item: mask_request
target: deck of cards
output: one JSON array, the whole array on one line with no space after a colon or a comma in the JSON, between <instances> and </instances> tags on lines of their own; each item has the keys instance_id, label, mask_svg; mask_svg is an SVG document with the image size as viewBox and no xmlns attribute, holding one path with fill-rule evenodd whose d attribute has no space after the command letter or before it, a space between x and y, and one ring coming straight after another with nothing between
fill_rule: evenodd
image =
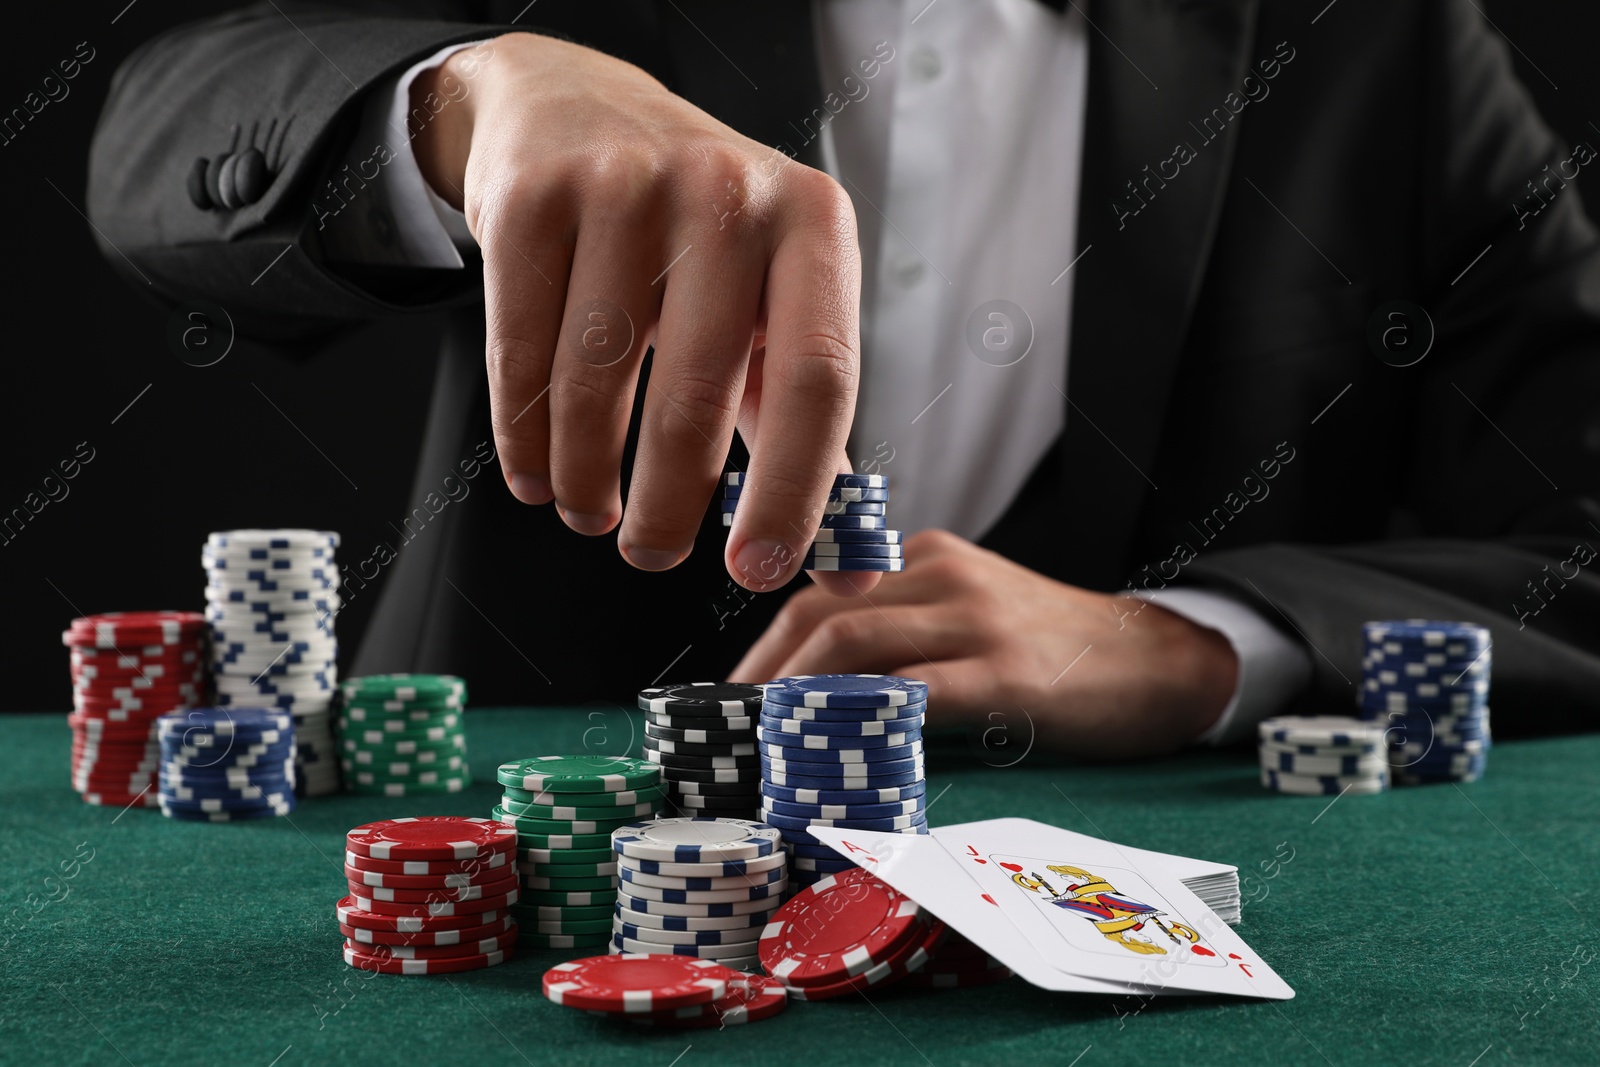
<instances>
[{"instance_id":1,"label":"deck of cards","mask_svg":"<svg viewBox=\"0 0 1600 1067\"><path fill-rule=\"evenodd\" d=\"M1224 920L1238 921L1238 870L1229 866L1120 845L1026 819L1008 818L943 827L921 836L814 826L808 832L906 895L1035 986L1056 991L1149 995L1211 993L1290 1000L1294 992Z\"/></svg>"}]
</instances>

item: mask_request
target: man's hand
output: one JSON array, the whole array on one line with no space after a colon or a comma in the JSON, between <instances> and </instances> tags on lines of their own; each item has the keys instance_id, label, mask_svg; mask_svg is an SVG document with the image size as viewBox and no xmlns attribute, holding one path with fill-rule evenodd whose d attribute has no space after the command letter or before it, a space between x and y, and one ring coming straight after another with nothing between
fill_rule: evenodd
<instances>
[{"instance_id":1,"label":"man's hand","mask_svg":"<svg viewBox=\"0 0 1600 1067\"><path fill-rule=\"evenodd\" d=\"M887 576L874 594L852 599L825 596L810 588L795 593L730 677L751 682L808 673L891 673L928 682L932 725L982 725L990 712L1026 711L1041 746L1075 755L1100 758L1143 756L1173 750L1193 740L1215 721L1235 691L1237 659L1225 637L1147 602L1086 591L1051 580L942 530L916 534L906 543L907 570Z\"/></svg>"},{"instance_id":2,"label":"man's hand","mask_svg":"<svg viewBox=\"0 0 1600 1067\"><path fill-rule=\"evenodd\" d=\"M736 426L753 453L747 484L727 546L728 572L749 589L772 589L793 577L817 523L834 474L842 470L859 375L859 258L851 202L834 180L738 133L668 91L641 69L581 46L517 32L493 40L490 59L467 49L415 82L414 100L445 86L450 100L412 142L423 174L435 190L462 209L484 256L488 374L495 441L512 493L530 505L554 501L565 523L581 534L602 535L621 525L618 548L634 567L667 570L685 559L715 488ZM621 505L619 468L643 355L653 342L655 351L626 514ZM876 583L827 574L819 579L844 592Z\"/></svg>"}]
</instances>

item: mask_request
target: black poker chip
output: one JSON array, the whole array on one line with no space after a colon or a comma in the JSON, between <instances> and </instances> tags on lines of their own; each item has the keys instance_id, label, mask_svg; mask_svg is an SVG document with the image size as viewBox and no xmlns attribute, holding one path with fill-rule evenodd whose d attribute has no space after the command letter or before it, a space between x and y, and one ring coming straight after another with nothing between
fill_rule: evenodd
<instances>
[{"instance_id":1,"label":"black poker chip","mask_svg":"<svg viewBox=\"0 0 1600 1067\"><path fill-rule=\"evenodd\" d=\"M754 725L747 729L686 729L660 725L647 721L645 725L645 736L681 743L727 744L754 743L756 736Z\"/></svg>"},{"instance_id":2,"label":"black poker chip","mask_svg":"<svg viewBox=\"0 0 1600 1067\"><path fill-rule=\"evenodd\" d=\"M682 780L681 771L674 770L670 774L666 783L668 797L677 794L710 797L741 797L759 793L760 775L754 774L749 781L733 782L705 782Z\"/></svg>"},{"instance_id":3,"label":"black poker chip","mask_svg":"<svg viewBox=\"0 0 1600 1067\"><path fill-rule=\"evenodd\" d=\"M712 743L693 741L663 739L655 736L647 735L642 742L647 749L667 754L705 756L753 756L758 754L755 737L742 738L736 743Z\"/></svg>"},{"instance_id":4,"label":"black poker chip","mask_svg":"<svg viewBox=\"0 0 1600 1067\"><path fill-rule=\"evenodd\" d=\"M645 757L665 768L698 770L735 769L749 768L756 771L759 779L760 755L714 755L667 753L653 747L647 737L644 745Z\"/></svg>"},{"instance_id":5,"label":"black poker chip","mask_svg":"<svg viewBox=\"0 0 1600 1067\"><path fill-rule=\"evenodd\" d=\"M646 712L681 717L745 717L758 715L764 698L764 690L762 686L730 683L703 683L699 684L661 686L644 689L638 695L638 706Z\"/></svg>"},{"instance_id":6,"label":"black poker chip","mask_svg":"<svg viewBox=\"0 0 1600 1067\"><path fill-rule=\"evenodd\" d=\"M758 794L747 793L740 796L695 796L689 797L669 795L666 799L667 804L688 811L716 812L718 817L733 817L724 813L739 810L754 810L762 805Z\"/></svg>"},{"instance_id":7,"label":"black poker chip","mask_svg":"<svg viewBox=\"0 0 1600 1067\"><path fill-rule=\"evenodd\" d=\"M701 768L669 767L663 765L663 780L675 784L691 784L708 785L737 784L747 787L753 786L759 788L762 773L760 766L706 769Z\"/></svg>"},{"instance_id":8,"label":"black poker chip","mask_svg":"<svg viewBox=\"0 0 1600 1067\"><path fill-rule=\"evenodd\" d=\"M707 716L675 716L668 713L645 713L646 723L670 729L709 729L733 731L751 730L759 725L759 713L748 716L724 716L718 719Z\"/></svg>"}]
</instances>

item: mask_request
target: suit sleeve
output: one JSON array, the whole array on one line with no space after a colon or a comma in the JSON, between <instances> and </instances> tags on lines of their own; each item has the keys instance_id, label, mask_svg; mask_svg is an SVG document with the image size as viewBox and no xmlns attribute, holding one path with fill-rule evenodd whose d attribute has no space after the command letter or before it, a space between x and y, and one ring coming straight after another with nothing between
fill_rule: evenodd
<instances>
[{"instance_id":1,"label":"suit sleeve","mask_svg":"<svg viewBox=\"0 0 1600 1067\"><path fill-rule=\"evenodd\" d=\"M277 0L177 28L145 44L124 62L114 78L91 145L87 203L102 253L130 283L168 307L184 300L207 299L224 308L241 334L267 341L299 340L382 315L445 308L477 299L482 276L476 271L410 271L366 278L331 267L326 232L329 219L340 214L382 231L381 204L360 179L340 169L348 158L373 158L353 151L351 141L367 94L412 63L451 43L481 39L498 31L489 26L393 14L426 5L386 4L376 16L353 5L318 5ZM202 210L191 200L186 183L196 159L215 157L253 143L268 157L269 181L260 199L233 210Z\"/></svg>"},{"instance_id":2,"label":"suit sleeve","mask_svg":"<svg viewBox=\"0 0 1600 1067\"><path fill-rule=\"evenodd\" d=\"M1600 267L1600 245L1572 178L1587 160L1600 175L1600 158L1583 142L1568 149L1546 127L1512 70L1504 47L1465 0L1440 0L1426 5L1430 97L1420 121L1419 157L1428 174L1415 209L1436 352L1449 354L1417 368L1428 376L1408 425L1377 426L1409 460L1408 503L1414 526L1395 540L1350 546L1268 545L1218 553L1192 565L1196 579L1244 598L1307 644L1314 667L1309 709L1351 715L1360 681L1361 623L1370 619L1419 617L1476 621L1489 626L1494 640L1492 690L1497 734L1508 735L1566 732L1600 727L1594 694L1600 691Z\"/></svg>"}]
</instances>

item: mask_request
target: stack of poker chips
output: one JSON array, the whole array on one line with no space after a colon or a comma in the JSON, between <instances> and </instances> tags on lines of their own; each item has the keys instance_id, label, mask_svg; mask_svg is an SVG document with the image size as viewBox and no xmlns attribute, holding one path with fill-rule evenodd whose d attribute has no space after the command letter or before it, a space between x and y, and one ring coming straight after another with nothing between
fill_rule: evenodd
<instances>
[{"instance_id":1,"label":"stack of poker chips","mask_svg":"<svg viewBox=\"0 0 1600 1067\"><path fill-rule=\"evenodd\" d=\"M759 819L760 773L756 745L756 730L764 689L755 685L711 683L649 687L638 694L638 706L646 713L644 755L659 766L666 791L666 811L675 815Z\"/></svg>"},{"instance_id":2,"label":"stack of poker chips","mask_svg":"<svg viewBox=\"0 0 1600 1067\"><path fill-rule=\"evenodd\" d=\"M657 954L617 954L570 961L551 968L543 977L543 991L550 1001L594 1015L623 1019L637 1026L674 1029L722 1028L772 1017L785 1009L788 997L782 983L759 975L743 974L709 960Z\"/></svg>"},{"instance_id":3,"label":"stack of poker chips","mask_svg":"<svg viewBox=\"0 0 1600 1067\"><path fill-rule=\"evenodd\" d=\"M471 783L464 723L466 688L464 680L450 675L392 674L349 678L341 685L342 704L339 716L341 766L348 792L396 797L459 792Z\"/></svg>"},{"instance_id":4,"label":"stack of poker chips","mask_svg":"<svg viewBox=\"0 0 1600 1067\"><path fill-rule=\"evenodd\" d=\"M1010 977L1015 973L1002 962L986 953L983 949L953 930L949 930L943 941L930 952L927 962L920 968L906 975L902 980L907 987L934 988L963 988L990 984Z\"/></svg>"},{"instance_id":5,"label":"stack of poker chips","mask_svg":"<svg viewBox=\"0 0 1600 1067\"><path fill-rule=\"evenodd\" d=\"M788 885L786 858L778 831L754 821L719 818L665 818L616 829L611 838L621 879L611 942L613 953L687 956L743 971L755 970L761 931L776 912Z\"/></svg>"},{"instance_id":6,"label":"stack of poker chips","mask_svg":"<svg viewBox=\"0 0 1600 1067\"><path fill-rule=\"evenodd\" d=\"M759 729L763 795L762 820L781 830L796 885L807 885L854 865L806 831L814 825L914 834L927 834L926 785L921 738L927 700L926 682L893 676L840 674L790 677L766 684Z\"/></svg>"},{"instance_id":7,"label":"stack of poker chips","mask_svg":"<svg viewBox=\"0 0 1600 1067\"><path fill-rule=\"evenodd\" d=\"M1262 786L1277 792L1302 795L1376 794L1387 790L1390 780L1383 724L1336 716L1288 716L1263 720L1258 726Z\"/></svg>"},{"instance_id":8,"label":"stack of poker chips","mask_svg":"<svg viewBox=\"0 0 1600 1067\"><path fill-rule=\"evenodd\" d=\"M660 811L664 795L657 767L643 760L608 756L557 755L528 758L501 764L496 773L504 793L493 813L497 822L514 829L518 845L517 867L523 899L524 940L543 948L597 947L608 943L618 891L617 867L611 845L612 831Z\"/></svg>"},{"instance_id":9,"label":"stack of poker chips","mask_svg":"<svg viewBox=\"0 0 1600 1067\"><path fill-rule=\"evenodd\" d=\"M339 901L336 909L346 963L361 970L398 974L440 974L477 970L497 965L513 956L520 932L507 909L519 899L513 860L517 837L510 828L490 820L454 817L424 817L387 820L356 827L347 833L344 866L350 894Z\"/></svg>"},{"instance_id":10,"label":"stack of poker chips","mask_svg":"<svg viewBox=\"0 0 1600 1067\"><path fill-rule=\"evenodd\" d=\"M282 710L232 706L192 709L166 714L156 721L161 750L159 805L168 818L185 821L226 822L270 818L291 813L295 807L295 731L291 714Z\"/></svg>"},{"instance_id":11,"label":"stack of poker chips","mask_svg":"<svg viewBox=\"0 0 1600 1067\"><path fill-rule=\"evenodd\" d=\"M1389 745L1389 763L1396 782L1406 784L1442 781L1471 782L1482 776L1491 742L1488 699L1490 680L1491 640L1488 629L1472 623L1411 620L1369 622L1364 625L1365 644L1360 705L1362 718L1384 724Z\"/></svg>"},{"instance_id":12,"label":"stack of poker chips","mask_svg":"<svg viewBox=\"0 0 1600 1067\"><path fill-rule=\"evenodd\" d=\"M945 924L872 873L852 865L849 870L825 877L801 891L778 911L759 939L759 959L769 975L786 986L793 997L804 1000L823 1000L896 983L926 968L948 932Z\"/></svg>"},{"instance_id":13,"label":"stack of poker chips","mask_svg":"<svg viewBox=\"0 0 1600 1067\"><path fill-rule=\"evenodd\" d=\"M338 792L339 780L331 717L337 682L335 616L341 603L336 591L340 579L333 556L340 539L334 532L290 529L221 531L210 535L201 553L207 576L206 595L218 705L280 708L292 714L297 734L297 788L301 796L321 796Z\"/></svg>"},{"instance_id":14,"label":"stack of poker chips","mask_svg":"<svg viewBox=\"0 0 1600 1067\"><path fill-rule=\"evenodd\" d=\"M886 529L886 515L889 492L887 475L841 474L835 477L834 486L824 507L819 529L804 558L803 569L815 571L900 571L905 569L900 531ZM723 526L730 526L742 492L744 475L741 471L726 474L722 504Z\"/></svg>"},{"instance_id":15,"label":"stack of poker chips","mask_svg":"<svg viewBox=\"0 0 1600 1067\"><path fill-rule=\"evenodd\" d=\"M69 649L74 711L67 718L73 733L71 774L73 787L89 804L156 807L155 784L161 750L153 728L161 714L202 704L208 697L209 679L205 653L206 633L204 616L194 612L130 612L75 618L61 638Z\"/></svg>"}]
</instances>

